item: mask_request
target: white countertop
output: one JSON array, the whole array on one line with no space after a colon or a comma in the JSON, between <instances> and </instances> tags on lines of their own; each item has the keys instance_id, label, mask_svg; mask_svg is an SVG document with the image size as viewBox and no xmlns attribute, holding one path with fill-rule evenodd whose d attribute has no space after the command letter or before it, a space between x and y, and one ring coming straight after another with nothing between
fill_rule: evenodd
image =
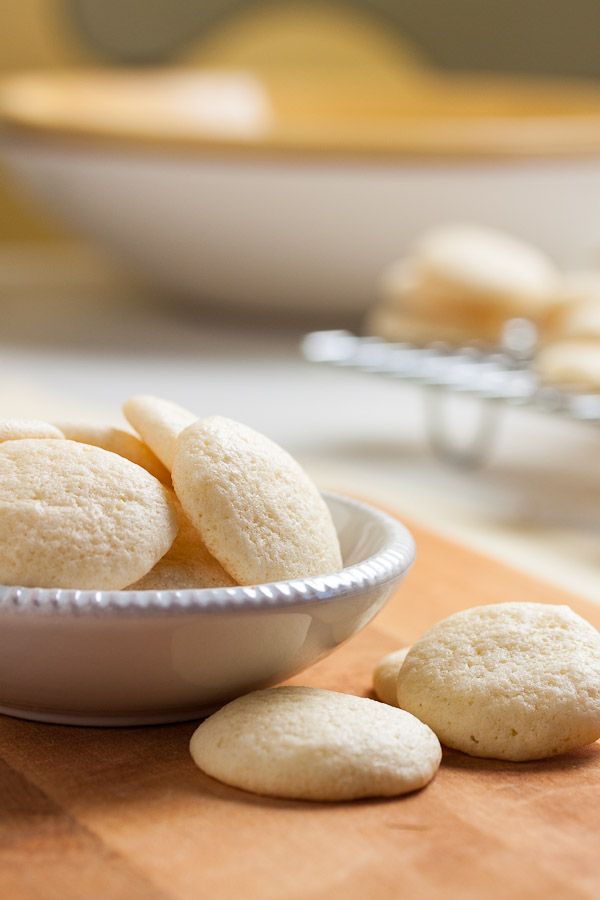
<instances>
[{"instance_id":1,"label":"white countertop","mask_svg":"<svg viewBox=\"0 0 600 900\"><path fill-rule=\"evenodd\" d=\"M197 310L185 311L144 301L139 294L119 298L107 290L21 290L15 285L0 284L0 416L34 416L50 420L73 418L124 425L120 409L124 399L135 393L154 393L179 403L202 415L217 413L238 419L264 432L299 458L321 486L371 498L428 527L600 603L600 430L590 425L582 425L525 410L504 410L489 463L475 472L453 468L435 459L427 440L420 389L409 385L361 373L313 366L302 359L298 346L307 324L285 329L237 318L207 319ZM467 410L455 410L457 425L461 429Z\"/></svg>"}]
</instances>

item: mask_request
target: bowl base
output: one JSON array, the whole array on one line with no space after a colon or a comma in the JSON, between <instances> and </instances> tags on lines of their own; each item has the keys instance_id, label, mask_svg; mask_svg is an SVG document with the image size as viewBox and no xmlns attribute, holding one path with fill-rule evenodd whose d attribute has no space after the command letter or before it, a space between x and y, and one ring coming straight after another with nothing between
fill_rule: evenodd
<instances>
[{"instance_id":1,"label":"bowl base","mask_svg":"<svg viewBox=\"0 0 600 900\"><path fill-rule=\"evenodd\" d=\"M91 727L125 727L167 724L205 718L217 710L222 704L214 704L194 709L169 709L161 711L155 711L125 712L121 714L59 711L0 706L0 714L22 719L51 724Z\"/></svg>"}]
</instances>

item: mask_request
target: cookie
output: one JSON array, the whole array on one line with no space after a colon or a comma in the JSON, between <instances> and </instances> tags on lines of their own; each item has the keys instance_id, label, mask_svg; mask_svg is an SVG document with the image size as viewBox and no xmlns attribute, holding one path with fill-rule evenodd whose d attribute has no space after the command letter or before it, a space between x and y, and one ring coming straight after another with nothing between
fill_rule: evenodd
<instances>
[{"instance_id":1,"label":"cookie","mask_svg":"<svg viewBox=\"0 0 600 900\"><path fill-rule=\"evenodd\" d=\"M196 529L182 511L176 501L175 505L178 509L180 525L178 534L169 550L156 564L153 569L136 582L129 586L128 590L180 590L196 588L234 587L236 583L209 552Z\"/></svg>"},{"instance_id":2,"label":"cookie","mask_svg":"<svg viewBox=\"0 0 600 900\"><path fill-rule=\"evenodd\" d=\"M553 340L562 339L596 340L600 344L600 296L596 298L582 299L565 306L561 306L551 318L549 326L545 331L544 338L549 340L551 335Z\"/></svg>"},{"instance_id":3,"label":"cookie","mask_svg":"<svg viewBox=\"0 0 600 900\"><path fill-rule=\"evenodd\" d=\"M439 227L422 236L407 258L395 262L384 271L380 285L380 301L368 314L365 325L366 332L389 340L423 344L440 341L460 346L477 340L498 345L504 341L506 323L512 319L531 318L538 325L557 304L558 275L552 263L540 251L506 234L478 226L456 224Z\"/></svg>"},{"instance_id":4,"label":"cookie","mask_svg":"<svg viewBox=\"0 0 600 900\"><path fill-rule=\"evenodd\" d=\"M558 277L556 269L548 257L536 248L512 236L490 228L466 224L451 224L434 229L422 237L415 246L413 258L421 292L440 305L454 305L477 304L502 310L506 317L531 317L535 319L554 303Z\"/></svg>"},{"instance_id":5,"label":"cookie","mask_svg":"<svg viewBox=\"0 0 600 900\"><path fill-rule=\"evenodd\" d=\"M441 760L441 748L433 732L410 714L369 699L308 687L287 686L250 693L230 703L202 723L191 737L190 750L195 763L209 775L232 786L256 793L297 800L338 801L377 796L394 796L421 788L434 776Z\"/></svg>"},{"instance_id":6,"label":"cookie","mask_svg":"<svg viewBox=\"0 0 600 900\"><path fill-rule=\"evenodd\" d=\"M417 345L426 345L439 341L457 346L469 344L475 341L497 344L501 342L503 330L507 320L504 315L487 315L460 316L448 311L418 314L381 305L373 308L366 317L364 329L366 334L381 337L390 342L404 342Z\"/></svg>"},{"instance_id":7,"label":"cookie","mask_svg":"<svg viewBox=\"0 0 600 900\"><path fill-rule=\"evenodd\" d=\"M177 440L172 472L173 484L184 511L198 530L210 552L240 585L255 584L331 573L342 568L341 554L336 531L328 509L317 488L301 467L287 452L267 438L246 426L226 418L216 416L198 420L183 431Z\"/></svg>"},{"instance_id":8,"label":"cookie","mask_svg":"<svg viewBox=\"0 0 600 900\"><path fill-rule=\"evenodd\" d=\"M398 676L397 695L399 705L429 725L445 745L474 756L520 761L551 757L600 739L600 634L567 606L514 602L473 608L453 615L435 625L411 647Z\"/></svg>"},{"instance_id":9,"label":"cookie","mask_svg":"<svg viewBox=\"0 0 600 900\"><path fill-rule=\"evenodd\" d=\"M600 341L586 340L564 339L550 343L540 349L537 353L534 360L534 368L542 382L556 386L594 392L600 391Z\"/></svg>"},{"instance_id":10,"label":"cookie","mask_svg":"<svg viewBox=\"0 0 600 900\"><path fill-rule=\"evenodd\" d=\"M398 674L410 647L407 647L394 651L388 654L379 661L375 667L373 673L373 688L376 695L380 701L393 706L397 706L397 686Z\"/></svg>"},{"instance_id":11,"label":"cookie","mask_svg":"<svg viewBox=\"0 0 600 900\"><path fill-rule=\"evenodd\" d=\"M176 439L183 429L196 420L197 416L180 406L160 398L149 395L137 395L128 399L123 406L123 412L128 422L141 437L143 441L153 452L170 472L172 467Z\"/></svg>"},{"instance_id":12,"label":"cookie","mask_svg":"<svg viewBox=\"0 0 600 900\"><path fill-rule=\"evenodd\" d=\"M108 426L69 422L58 424L66 439L99 447L117 454L135 463L145 469L164 484L171 485L170 473L150 449L135 436L120 429Z\"/></svg>"},{"instance_id":13,"label":"cookie","mask_svg":"<svg viewBox=\"0 0 600 900\"><path fill-rule=\"evenodd\" d=\"M3 442L0 446L0 583L12 585L103 590L120 589L140 578L166 553L175 538L178 527L177 513L166 489L144 469L115 454L99 448L66 440L33 439Z\"/></svg>"},{"instance_id":14,"label":"cookie","mask_svg":"<svg viewBox=\"0 0 600 900\"><path fill-rule=\"evenodd\" d=\"M506 309L493 303L482 303L467 296L449 297L429 289L416 260L406 259L394 264L383 273L380 286L382 301L381 307L389 313L392 322L391 313L395 312L401 320L408 320L424 329L428 326L430 333L437 326L443 327L450 335L454 330L465 339L484 338L497 338L503 325L506 321Z\"/></svg>"},{"instance_id":15,"label":"cookie","mask_svg":"<svg viewBox=\"0 0 600 900\"><path fill-rule=\"evenodd\" d=\"M41 438L52 439L64 439L65 435L59 428L51 424L42 421L27 419L14 418L10 419L0 419L0 443L9 440Z\"/></svg>"}]
</instances>

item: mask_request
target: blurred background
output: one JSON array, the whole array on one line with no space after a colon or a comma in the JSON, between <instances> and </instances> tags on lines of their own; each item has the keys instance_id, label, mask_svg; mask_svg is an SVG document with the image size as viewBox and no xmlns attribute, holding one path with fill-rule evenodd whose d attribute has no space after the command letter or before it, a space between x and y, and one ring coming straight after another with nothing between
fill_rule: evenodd
<instances>
[{"instance_id":1,"label":"blurred background","mask_svg":"<svg viewBox=\"0 0 600 900\"><path fill-rule=\"evenodd\" d=\"M600 5L594 0L572 0L567 6L560 0L450 0L444 4L431 0L360 0L268 2L245 0L21 0L4 8L0 44L0 70L3 75L24 71L90 68L164 66L246 68L265 74L297 72L339 73L371 79L376 83L383 75L399 77L422 66L453 72L530 74L600 79ZM64 241L69 234L25 200L5 173L0 180L0 239L4 241Z\"/></svg>"},{"instance_id":2,"label":"blurred background","mask_svg":"<svg viewBox=\"0 0 600 900\"><path fill-rule=\"evenodd\" d=\"M298 456L322 485L366 497L538 575L598 599L600 499L597 426L527 410L503 409L483 466L471 469L441 462L429 442L422 394L412 384L311 365L300 354L303 333L324 326L360 328L370 302L377 298L379 274L424 227L455 217L504 228L536 244L563 264L592 265L600 246L600 5L594 0L373 0L337 2L210 0L22 0L4 5L0 44L0 75L38 74L34 93L19 95L18 126L9 121L4 145L10 165L0 166L0 414L119 422L119 406L131 393L155 393L200 413L228 414L268 434ZM211 166L203 181L193 181L193 155L182 151L165 177L172 188L170 207L152 207L156 158L138 146L139 154L102 139L94 146L68 133L74 122L45 90L60 73L74 76L70 84L116 70L129 76L220 70L248 74L251 79L206 86L205 125ZM180 289L154 272L152 249L140 265L122 265L128 255L110 252L156 217L156 232L175 268L201 253L195 219L175 214L194 205L208 219L206 265L211 303L179 304ZM146 138L161 127L135 98L121 108L118 127L126 132L132 109ZM289 217L282 226L271 207L260 203L274 186L291 192ZM253 157L256 135L296 114L302 130L274 130L274 143ZM92 200L118 211L102 229L76 227L91 210ZM365 275L356 265L366 234L382 249ZM318 232L316 251L288 263L283 246L302 247L311 230ZM455 133L451 114L467 119L472 102L485 126ZM234 293L272 271L274 284L256 288L236 309ZM82 92L73 108L90 124L96 95ZM274 114L261 90L286 84ZM244 180L246 158L258 161L252 190ZM303 107L293 85L309 84L311 92ZM135 202L128 193L133 171L141 180ZM448 415L462 430L463 412L453 408ZM341 161L335 154L346 139L352 149ZM212 189L225 197L206 212ZM429 105L429 119L419 122L420 100ZM237 121L240 96L251 112ZM228 302L219 309L219 277ZM259 241L261 230L271 227L266 248ZM93 165L107 159L97 183ZM244 152L231 153L232 133ZM222 121L235 130L221 140ZM302 181L304 163L315 182ZM455 82L461 93L444 93ZM344 221L343 241L335 238Z\"/></svg>"}]
</instances>

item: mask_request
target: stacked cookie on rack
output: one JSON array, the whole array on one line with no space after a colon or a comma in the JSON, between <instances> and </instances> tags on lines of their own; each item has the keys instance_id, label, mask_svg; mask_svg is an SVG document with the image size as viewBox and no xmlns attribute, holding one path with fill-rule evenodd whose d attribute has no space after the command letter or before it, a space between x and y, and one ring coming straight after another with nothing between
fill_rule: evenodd
<instances>
[{"instance_id":1,"label":"stacked cookie on rack","mask_svg":"<svg viewBox=\"0 0 600 900\"><path fill-rule=\"evenodd\" d=\"M535 359L536 371L542 381L566 389L593 392L600 392L600 271L582 271L566 274L558 287L555 306L540 332L540 346Z\"/></svg>"},{"instance_id":2,"label":"stacked cookie on rack","mask_svg":"<svg viewBox=\"0 0 600 900\"><path fill-rule=\"evenodd\" d=\"M390 340L424 344L440 340L455 345L478 341L497 345L501 343L506 323L519 319L527 320L540 327L556 303L559 274L552 261L538 249L501 232L475 225L452 224L440 227L423 235L415 244L408 256L394 263L384 274L381 287L382 300L369 314L366 325L368 332Z\"/></svg>"}]
</instances>

